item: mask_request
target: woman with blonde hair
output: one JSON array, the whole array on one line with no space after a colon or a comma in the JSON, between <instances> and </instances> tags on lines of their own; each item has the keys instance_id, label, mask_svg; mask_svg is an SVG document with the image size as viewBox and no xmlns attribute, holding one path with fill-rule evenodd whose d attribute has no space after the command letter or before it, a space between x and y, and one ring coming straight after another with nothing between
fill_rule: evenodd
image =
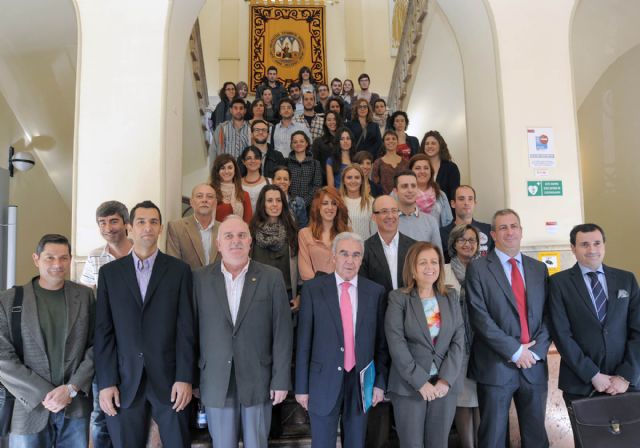
<instances>
[{"instance_id":1,"label":"woman with blonde hair","mask_svg":"<svg viewBox=\"0 0 640 448\"><path fill-rule=\"evenodd\" d=\"M348 212L350 224L353 232L357 233L365 240L377 231L377 225L372 221L373 203L373 198L369 193L369 189L362 168L357 164L352 164L345 167L342 172L340 190L340 194L346 205Z\"/></svg>"},{"instance_id":2,"label":"woman with blonde hair","mask_svg":"<svg viewBox=\"0 0 640 448\"><path fill-rule=\"evenodd\" d=\"M338 191L334 187L326 186L314 192L309 214L309 226L301 230L298 235L299 248L298 263L300 278L304 281L310 280L318 275L334 272L335 268L331 249L334 238L340 233L350 230L348 219L348 211Z\"/></svg>"}]
</instances>

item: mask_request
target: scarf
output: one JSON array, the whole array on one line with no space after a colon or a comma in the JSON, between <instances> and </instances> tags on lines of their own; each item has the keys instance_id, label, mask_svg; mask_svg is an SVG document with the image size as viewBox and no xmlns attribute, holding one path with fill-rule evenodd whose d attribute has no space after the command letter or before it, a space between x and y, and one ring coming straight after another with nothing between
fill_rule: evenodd
<instances>
[{"instance_id":1,"label":"scarf","mask_svg":"<svg viewBox=\"0 0 640 448\"><path fill-rule=\"evenodd\" d=\"M473 331L471 327L466 296L466 284L465 282L466 266L456 255L451 258L450 263L451 268L454 275L460 284L461 285L460 292L460 297L459 297L463 320L465 331L465 349L468 356L470 353L473 336Z\"/></svg>"},{"instance_id":2,"label":"scarf","mask_svg":"<svg viewBox=\"0 0 640 448\"><path fill-rule=\"evenodd\" d=\"M243 217L244 211L244 207L242 202L237 200L235 188L235 184L231 183L231 184L220 183L220 187L224 203L229 203L232 208L233 214L238 216Z\"/></svg>"},{"instance_id":3,"label":"scarf","mask_svg":"<svg viewBox=\"0 0 640 448\"><path fill-rule=\"evenodd\" d=\"M287 238L285 226L279 222L274 223L266 223L257 228L255 238L256 236L256 244L262 248L274 252L279 252L287 242Z\"/></svg>"},{"instance_id":4,"label":"scarf","mask_svg":"<svg viewBox=\"0 0 640 448\"><path fill-rule=\"evenodd\" d=\"M431 214L433 208L436 203L436 197L434 189L430 187L425 191L419 190L416 199L416 204L420 211L426 214Z\"/></svg>"}]
</instances>

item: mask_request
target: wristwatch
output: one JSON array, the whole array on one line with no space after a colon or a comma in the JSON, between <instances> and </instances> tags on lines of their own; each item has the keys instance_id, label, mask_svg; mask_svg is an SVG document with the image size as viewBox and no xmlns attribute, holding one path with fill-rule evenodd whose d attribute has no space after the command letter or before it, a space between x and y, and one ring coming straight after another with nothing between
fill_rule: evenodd
<instances>
[{"instance_id":1,"label":"wristwatch","mask_svg":"<svg viewBox=\"0 0 640 448\"><path fill-rule=\"evenodd\" d=\"M71 384L67 384L66 386L68 390L71 399L72 399L76 397L78 393L76 389Z\"/></svg>"}]
</instances>

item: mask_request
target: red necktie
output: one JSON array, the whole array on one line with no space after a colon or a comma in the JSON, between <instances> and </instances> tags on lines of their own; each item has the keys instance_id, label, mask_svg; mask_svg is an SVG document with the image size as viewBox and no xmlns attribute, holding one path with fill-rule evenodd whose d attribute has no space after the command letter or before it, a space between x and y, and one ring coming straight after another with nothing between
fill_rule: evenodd
<instances>
[{"instance_id":1,"label":"red necktie","mask_svg":"<svg viewBox=\"0 0 640 448\"><path fill-rule=\"evenodd\" d=\"M516 302L519 315L521 330L521 335L520 340L524 345L530 341L527 316L526 298L525 289L522 276L518 268L516 260L513 257L508 260L512 267L511 276L511 284L513 293L516 299Z\"/></svg>"},{"instance_id":2,"label":"red necktie","mask_svg":"<svg viewBox=\"0 0 640 448\"><path fill-rule=\"evenodd\" d=\"M347 373L352 370L356 364L355 359L355 344L353 326L353 315L349 291L350 283L344 281L341 285L340 306L341 316L344 338L344 369Z\"/></svg>"}]
</instances>

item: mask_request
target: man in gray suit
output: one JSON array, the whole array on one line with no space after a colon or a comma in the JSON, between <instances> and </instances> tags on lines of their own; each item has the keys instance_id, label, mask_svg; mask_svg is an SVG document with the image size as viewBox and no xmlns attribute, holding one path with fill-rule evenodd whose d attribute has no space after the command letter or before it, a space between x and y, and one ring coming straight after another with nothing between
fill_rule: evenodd
<instances>
[{"instance_id":1,"label":"man in gray suit","mask_svg":"<svg viewBox=\"0 0 640 448\"><path fill-rule=\"evenodd\" d=\"M506 444L509 409L512 398L516 406L523 447L549 447L544 423L546 404L548 373L545 360L551 340L546 321L545 308L548 286L548 273L545 264L524 255L520 251L522 232L519 216L511 208L495 212L491 225L495 248L489 255L473 261L467 269L466 278L470 320L474 332L469 369L469 376L477 381L480 414L479 447L500 447Z\"/></svg>"},{"instance_id":2,"label":"man in gray suit","mask_svg":"<svg viewBox=\"0 0 640 448\"><path fill-rule=\"evenodd\" d=\"M240 436L239 431L241 426L244 448L263 448L267 446L272 407L284 400L290 387L292 340L291 318L285 285L281 272L274 268L249 260L251 237L247 224L238 216L230 215L220 226L217 238L218 249L222 260L194 272L194 294L196 315L199 328L200 360L200 395L206 410L211 437L216 448L237 448Z\"/></svg>"},{"instance_id":3,"label":"man in gray suit","mask_svg":"<svg viewBox=\"0 0 640 448\"><path fill-rule=\"evenodd\" d=\"M10 393L16 397L11 425L10 446L17 448L37 448L41 447L80 448L88 446L89 417L92 409L90 397L94 370L92 346L95 314L95 303L93 294L90 288L65 280L71 264L71 249L67 238L61 235L49 234L42 237L33 256L34 263L39 270L40 275L22 287L23 297L21 316L21 333L23 349L23 360L17 355L11 332L12 319L16 318L16 311L13 307L16 289L11 289L0 293L0 381Z\"/></svg>"}]
</instances>

